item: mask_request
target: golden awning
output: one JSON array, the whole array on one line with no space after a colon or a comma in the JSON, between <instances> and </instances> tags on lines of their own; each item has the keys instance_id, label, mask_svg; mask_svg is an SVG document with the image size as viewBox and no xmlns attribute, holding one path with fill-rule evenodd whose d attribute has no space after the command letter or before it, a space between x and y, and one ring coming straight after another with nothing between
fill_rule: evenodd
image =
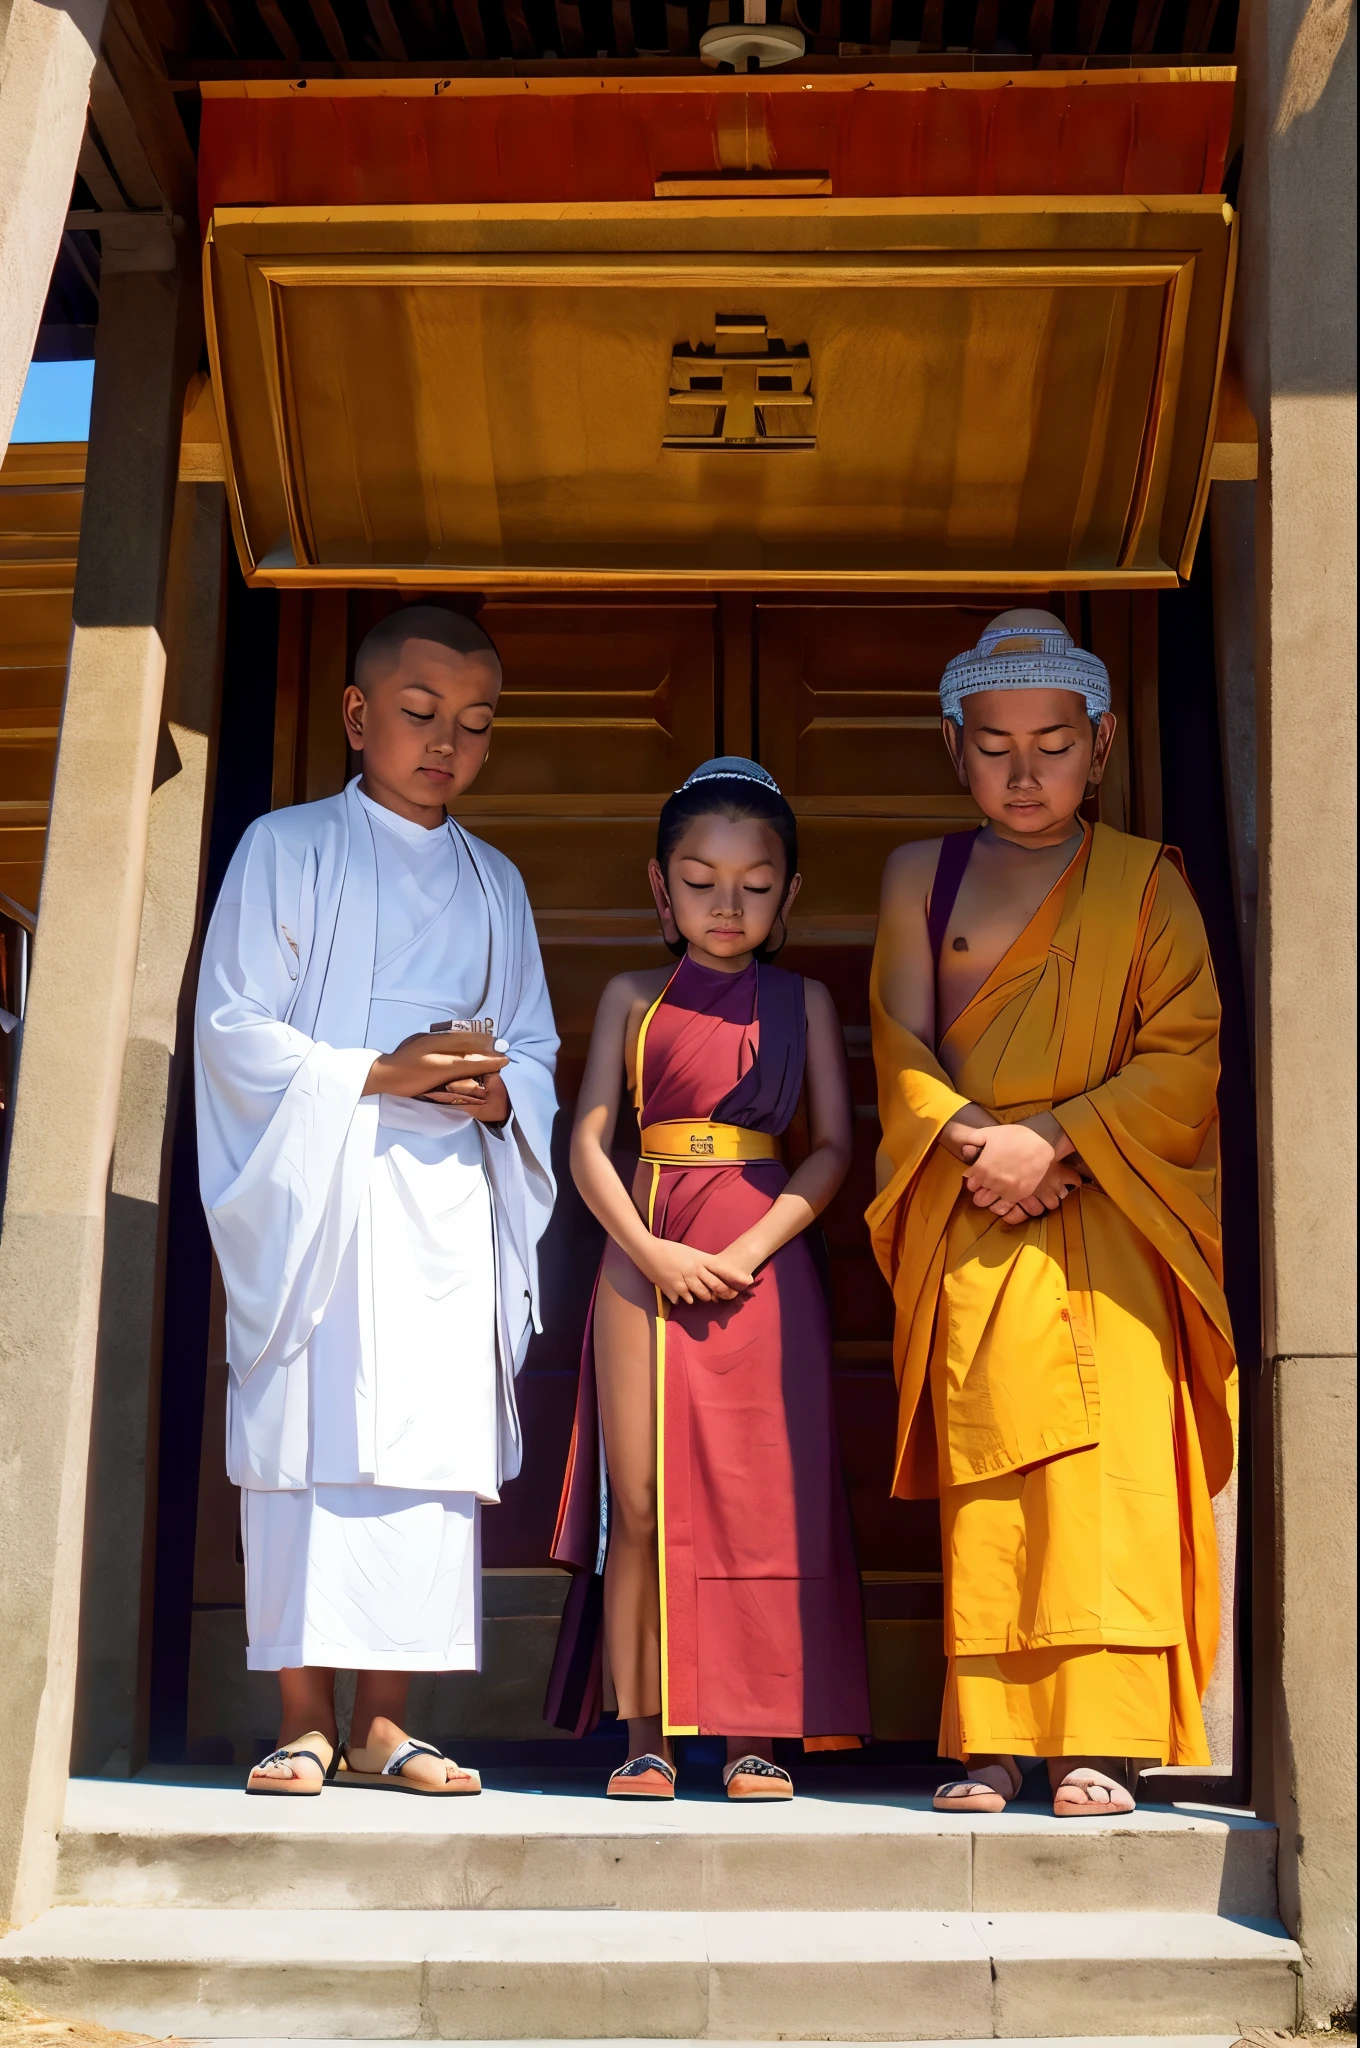
<instances>
[{"instance_id":1,"label":"golden awning","mask_svg":"<svg viewBox=\"0 0 1360 2048\"><path fill-rule=\"evenodd\" d=\"M1158 586L1186 572L1202 517L1235 254L1233 211L1218 197L1115 198L869 200L408 208L217 209L205 251L209 338L238 547L248 580L263 584L807 589Z\"/></svg>"}]
</instances>

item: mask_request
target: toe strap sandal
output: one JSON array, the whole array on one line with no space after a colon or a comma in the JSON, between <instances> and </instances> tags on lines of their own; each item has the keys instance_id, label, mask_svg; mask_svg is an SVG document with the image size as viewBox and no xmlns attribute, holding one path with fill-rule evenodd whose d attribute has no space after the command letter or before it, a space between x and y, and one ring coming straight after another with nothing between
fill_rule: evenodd
<instances>
[{"instance_id":1,"label":"toe strap sandal","mask_svg":"<svg viewBox=\"0 0 1360 2048\"><path fill-rule=\"evenodd\" d=\"M480 1777L476 1771L461 1768L433 1745L407 1737L394 1749L379 1772L365 1771L354 1766L344 1745L340 1749L341 1766L335 1781L338 1785L439 1798L480 1794L482 1787ZM425 1754L452 1768L456 1775L441 1785L424 1784L403 1776L404 1766L414 1758Z\"/></svg>"},{"instance_id":2,"label":"toe strap sandal","mask_svg":"<svg viewBox=\"0 0 1360 2048\"><path fill-rule=\"evenodd\" d=\"M317 1797L325 1786L335 1781L341 1753L338 1746L332 1753L329 1763L324 1762L314 1749L302 1746L292 1747L284 1745L276 1749L253 1766L244 1789L248 1796ZM309 1784L296 1773L290 1777L269 1779L256 1782L258 1774L277 1764L292 1764L301 1758L313 1762L321 1773L321 1783Z\"/></svg>"},{"instance_id":3,"label":"toe strap sandal","mask_svg":"<svg viewBox=\"0 0 1360 2048\"><path fill-rule=\"evenodd\" d=\"M950 1781L938 1787L933 1798L933 1809L938 1812L1000 1813L1021 1792L1023 1779L1017 1766L999 1763L979 1766L964 1780ZM1004 1788L997 1780L1005 1780Z\"/></svg>"},{"instance_id":4,"label":"toe strap sandal","mask_svg":"<svg viewBox=\"0 0 1360 2048\"><path fill-rule=\"evenodd\" d=\"M612 1773L606 1785L607 1796L616 1798L669 1800L675 1797L676 1773L674 1767L660 1756L649 1753L629 1760Z\"/></svg>"},{"instance_id":5,"label":"toe strap sandal","mask_svg":"<svg viewBox=\"0 0 1360 2048\"><path fill-rule=\"evenodd\" d=\"M787 1800L794 1796L793 1782L788 1772L768 1760L752 1755L747 1755L725 1766L722 1779L730 1800Z\"/></svg>"}]
</instances>

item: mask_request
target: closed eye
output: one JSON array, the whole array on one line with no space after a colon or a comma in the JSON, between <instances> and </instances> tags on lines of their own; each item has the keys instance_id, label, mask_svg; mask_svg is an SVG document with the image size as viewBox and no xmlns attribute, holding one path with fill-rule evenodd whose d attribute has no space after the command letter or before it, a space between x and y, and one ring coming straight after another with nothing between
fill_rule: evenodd
<instances>
[{"instance_id":1,"label":"closed eye","mask_svg":"<svg viewBox=\"0 0 1360 2048\"><path fill-rule=\"evenodd\" d=\"M435 713L423 714L416 712L408 707L403 707L406 714L416 722L427 723L433 722Z\"/></svg>"}]
</instances>

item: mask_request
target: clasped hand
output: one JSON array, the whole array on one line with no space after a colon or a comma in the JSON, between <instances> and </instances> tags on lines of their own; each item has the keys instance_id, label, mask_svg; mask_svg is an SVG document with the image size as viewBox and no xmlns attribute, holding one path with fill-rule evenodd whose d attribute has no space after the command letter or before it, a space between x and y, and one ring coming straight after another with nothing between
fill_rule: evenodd
<instances>
[{"instance_id":1,"label":"clasped hand","mask_svg":"<svg viewBox=\"0 0 1360 2048\"><path fill-rule=\"evenodd\" d=\"M963 1149L968 1171L964 1182L978 1207L987 1209L1013 1227L1058 1208L1062 1200L1082 1183L1082 1173L1073 1157L1059 1159L1055 1146L1029 1124L1021 1123L985 1127Z\"/></svg>"},{"instance_id":2,"label":"clasped hand","mask_svg":"<svg viewBox=\"0 0 1360 2048\"><path fill-rule=\"evenodd\" d=\"M754 1285L754 1273L739 1240L722 1253L701 1252L685 1244L654 1237L646 1275L672 1304L682 1301L688 1304L731 1301Z\"/></svg>"},{"instance_id":3,"label":"clasped hand","mask_svg":"<svg viewBox=\"0 0 1360 2048\"><path fill-rule=\"evenodd\" d=\"M436 1033L416 1033L401 1043L393 1052L374 1059L364 1093L393 1095L456 1107L480 1122L495 1124L503 1123L511 1113L509 1095L500 1071L509 1063L506 1054L450 1053L448 1036Z\"/></svg>"}]
</instances>

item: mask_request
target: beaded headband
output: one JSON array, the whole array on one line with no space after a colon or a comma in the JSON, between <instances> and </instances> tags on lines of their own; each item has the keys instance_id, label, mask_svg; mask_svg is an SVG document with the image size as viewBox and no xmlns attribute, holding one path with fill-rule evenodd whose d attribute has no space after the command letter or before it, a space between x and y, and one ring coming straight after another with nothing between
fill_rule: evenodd
<instances>
[{"instance_id":1,"label":"beaded headband","mask_svg":"<svg viewBox=\"0 0 1360 2048\"><path fill-rule=\"evenodd\" d=\"M777 783L767 770L746 757L726 756L712 759L700 765L681 786L681 791L709 781L748 781L763 787L776 794L781 794Z\"/></svg>"},{"instance_id":2,"label":"beaded headband","mask_svg":"<svg viewBox=\"0 0 1360 2048\"><path fill-rule=\"evenodd\" d=\"M1112 707L1108 671L1098 656L1077 647L1068 631L1052 613L1021 608L998 615L984 631L975 647L950 659L939 687L942 714L960 727L963 723L962 698L990 690L1063 688L1083 695L1090 718L1097 719Z\"/></svg>"}]
</instances>

